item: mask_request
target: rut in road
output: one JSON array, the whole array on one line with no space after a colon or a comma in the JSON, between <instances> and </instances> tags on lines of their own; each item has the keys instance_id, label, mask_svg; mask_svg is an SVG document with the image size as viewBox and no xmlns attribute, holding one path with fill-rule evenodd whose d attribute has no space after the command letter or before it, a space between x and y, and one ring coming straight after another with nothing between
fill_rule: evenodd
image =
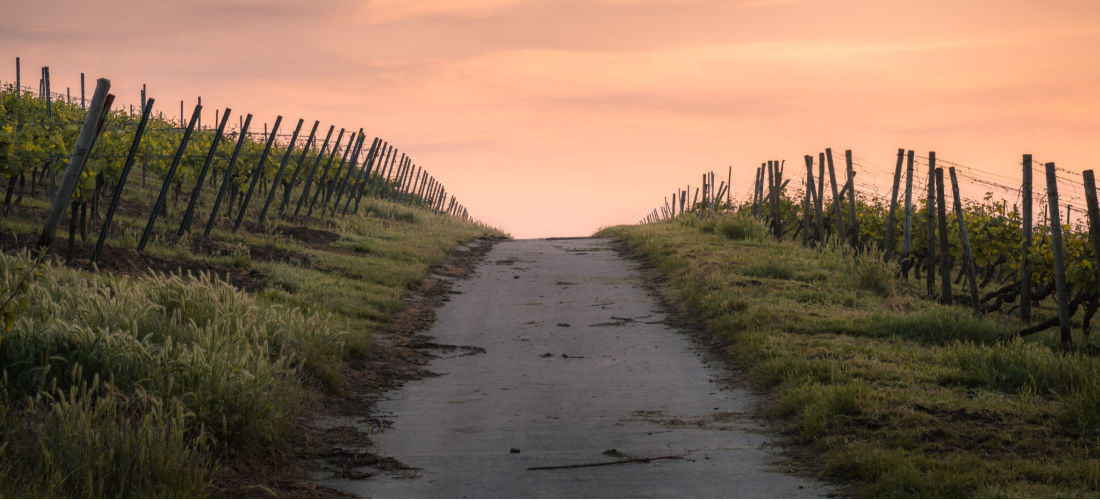
<instances>
[{"instance_id":1,"label":"rut in road","mask_svg":"<svg viewBox=\"0 0 1100 500\"><path fill-rule=\"evenodd\" d=\"M456 284L428 335L441 345L465 346L440 352L429 368L440 376L408 383L379 402L376 416L392 421L390 428L371 434L375 454L393 458L409 467L395 472L363 470L364 480L331 479L322 484L369 497L816 497L832 495L832 489L817 481L785 472L777 464L783 458L750 414L756 402L748 392L717 380L726 375L709 365L685 333L669 326L655 299L645 291L637 265L619 255L606 239L586 238L498 242L472 276Z\"/></svg>"}]
</instances>

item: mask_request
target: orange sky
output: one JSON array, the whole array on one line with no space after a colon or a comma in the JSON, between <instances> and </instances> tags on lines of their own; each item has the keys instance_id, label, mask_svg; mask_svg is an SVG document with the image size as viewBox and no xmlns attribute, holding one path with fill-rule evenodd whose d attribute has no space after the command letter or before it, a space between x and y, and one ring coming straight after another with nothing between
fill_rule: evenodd
<instances>
[{"instance_id":1,"label":"orange sky","mask_svg":"<svg viewBox=\"0 0 1100 500\"><path fill-rule=\"evenodd\" d=\"M14 57L22 57L25 78L49 64L55 92L79 85L79 72L110 78L123 106L137 101L142 82L166 115L178 116L180 98L190 107L201 94L210 125L215 107L254 113L260 122L273 122L276 114L364 130L391 141L444 182L477 217L522 237L587 235L601 226L635 222L678 186L698 185L701 172L713 169L724 179L727 165L734 165L734 197L749 193L754 168L767 159L783 159L801 169L802 154L850 148L869 166L892 169L896 148L905 147L1018 179L1020 155L1027 152L1075 173L1092 166L1088 154L1100 135L1100 2L1085 0L1020 1L602 0L338 0L321 5L277 0L15 2L3 0L0 29L1 80L14 80ZM863 177L886 189L890 181L871 175Z\"/></svg>"}]
</instances>

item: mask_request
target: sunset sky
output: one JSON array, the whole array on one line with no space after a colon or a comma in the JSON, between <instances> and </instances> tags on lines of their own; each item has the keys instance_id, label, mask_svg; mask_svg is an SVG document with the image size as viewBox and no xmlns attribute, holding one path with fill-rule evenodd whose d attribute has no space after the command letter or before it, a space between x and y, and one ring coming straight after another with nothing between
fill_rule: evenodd
<instances>
[{"instance_id":1,"label":"sunset sky","mask_svg":"<svg viewBox=\"0 0 1100 500\"><path fill-rule=\"evenodd\" d=\"M1100 1L932 0L917 1L705 0L343 0L321 3L268 0L2 2L0 18L0 81L14 81L15 56L22 57L25 82L50 65L55 92L79 86L79 73L110 78L123 106L137 102L142 82L166 115L178 116L180 98L190 107L201 94L208 124L215 108L228 107L272 124L276 114L366 131L390 141L442 180L476 217L521 237L588 235L601 226L635 222L677 187L697 186L702 172L713 169L721 179L732 164L735 199L749 193L754 168L772 158L802 169L802 155L851 148L865 168L882 167L863 179L889 189L880 172L892 170L896 148L905 147L1018 180L1020 155L1026 152L1074 173L1095 166L1091 160L1100 135Z\"/></svg>"}]
</instances>

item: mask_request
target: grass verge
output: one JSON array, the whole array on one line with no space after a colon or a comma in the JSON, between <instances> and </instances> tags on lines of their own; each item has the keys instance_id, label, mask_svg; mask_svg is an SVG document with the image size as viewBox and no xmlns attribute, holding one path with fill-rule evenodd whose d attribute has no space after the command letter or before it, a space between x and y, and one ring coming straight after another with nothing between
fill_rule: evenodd
<instances>
[{"instance_id":1,"label":"grass verge","mask_svg":"<svg viewBox=\"0 0 1100 500\"><path fill-rule=\"evenodd\" d=\"M792 440L812 450L810 461L854 496L899 497L1100 497L1100 360L1084 351L1061 353L1046 336L1000 343L999 337L1020 327L1009 318L994 316L976 318L968 311L920 300L910 284L896 278L895 269L873 256L856 258L836 249L812 250L767 239L760 223L734 216L700 219L687 217L655 224L607 228L600 235L623 239L640 258L652 264L662 293L679 311L702 322L704 330L724 347L729 359L770 395L768 412L779 420Z\"/></svg>"},{"instance_id":2,"label":"grass verge","mask_svg":"<svg viewBox=\"0 0 1100 500\"><path fill-rule=\"evenodd\" d=\"M165 270L176 266L176 272L95 272L34 259L27 252L0 253L0 291L10 329L0 337L0 497L200 497L214 493L228 463L279 461L297 440L300 419L316 394L343 390L345 361L370 354L370 332L401 308L405 294L459 244L481 236L501 236L497 231L426 211L377 200L365 200L365 214L327 222L316 220L281 221L264 232L215 232L211 240L157 240L147 253ZM34 241L21 230L26 222L11 217L0 224L15 239ZM239 278L228 282L217 274L222 270Z\"/></svg>"}]
</instances>

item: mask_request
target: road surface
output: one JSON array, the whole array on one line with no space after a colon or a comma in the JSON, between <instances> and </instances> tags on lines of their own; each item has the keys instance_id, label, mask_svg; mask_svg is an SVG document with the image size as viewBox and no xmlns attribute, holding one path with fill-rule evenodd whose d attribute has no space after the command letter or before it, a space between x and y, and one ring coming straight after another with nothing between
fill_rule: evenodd
<instances>
[{"instance_id":1,"label":"road surface","mask_svg":"<svg viewBox=\"0 0 1100 500\"><path fill-rule=\"evenodd\" d=\"M376 473L373 478L328 480L321 484L368 497L815 497L829 496L833 489L814 480L782 471L781 454L751 415L756 400L749 392L719 380L731 373L707 365L708 356L685 333L669 325L655 298L645 290L637 264L620 256L606 239L509 240L497 244L470 278L457 283L429 333L436 343L460 347L442 350L428 368L442 376L415 381L385 395L377 408L379 417L393 422L386 430L371 435L376 454L394 458L418 470ZM658 460L595 465L650 458ZM581 465L586 467L530 469Z\"/></svg>"}]
</instances>

